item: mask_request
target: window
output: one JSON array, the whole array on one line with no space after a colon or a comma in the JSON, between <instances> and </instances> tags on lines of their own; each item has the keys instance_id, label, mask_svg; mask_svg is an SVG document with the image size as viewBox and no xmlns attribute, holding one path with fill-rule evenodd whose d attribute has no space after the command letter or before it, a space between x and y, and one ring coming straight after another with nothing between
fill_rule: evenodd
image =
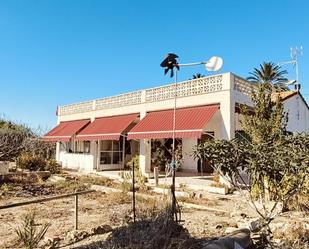
<instances>
[{"instance_id":1,"label":"window","mask_svg":"<svg viewBox=\"0 0 309 249\"><path fill-rule=\"evenodd\" d=\"M113 140L106 140L104 141L100 141L100 146L101 150L100 157L100 164L121 164L122 162L122 139L121 141Z\"/></svg>"},{"instance_id":2,"label":"window","mask_svg":"<svg viewBox=\"0 0 309 249\"><path fill-rule=\"evenodd\" d=\"M63 149L68 153L80 153L89 154L90 152L90 141L69 141L71 142L67 142L63 143Z\"/></svg>"}]
</instances>

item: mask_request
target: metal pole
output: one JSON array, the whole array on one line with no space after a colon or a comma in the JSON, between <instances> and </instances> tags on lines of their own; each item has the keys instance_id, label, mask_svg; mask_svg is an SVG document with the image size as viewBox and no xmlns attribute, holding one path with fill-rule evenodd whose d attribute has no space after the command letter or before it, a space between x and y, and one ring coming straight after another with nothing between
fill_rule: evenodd
<instances>
[{"instance_id":1,"label":"metal pole","mask_svg":"<svg viewBox=\"0 0 309 249\"><path fill-rule=\"evenodd\" d=\"M78 195L76 192L75 197L75 230L78 230Z\"/></svg>"},{"instance_id":2,"label":"metal pole","mask_svg":"<svg viewBox=\"0 0 309 249\"><path fill-rule=\"evenodd\" d=\"M172 153L172 184L171 188L172 198L172 209L173 215L175 216L175 220L177 223L177 216L176 205L175 186L176 169L175 154L175 139L176 121L176 113L177 95L177 70L175 70L175 84L174 101L173 120L173 134Z\"/></svg>"},{"instance_id":3,"label":"metal pole","mask_svg":"<svg viewBox=\"0 0 309 249\"><path fill-rule=\"evenodd\" d=\"M133 194L132 193L133 201L132 199L133 203L132 201L133 207L133 221L135 224L136 218L136 214L135 199L135 166L133 161L132 176L132 188Z\"/></svg>"},{"instance_id":4,"label":"metal pole","mask_svg":"<svg viewBox=\"0 0 309 249\"><path fill-rule=\"evenodd\" d=\"M296 90L299 91L300 90L299 87L300 86L299 79L298 62L297 58L295 61L296 71L296 83L297 81Z\"/></svg>"}]
</instances>

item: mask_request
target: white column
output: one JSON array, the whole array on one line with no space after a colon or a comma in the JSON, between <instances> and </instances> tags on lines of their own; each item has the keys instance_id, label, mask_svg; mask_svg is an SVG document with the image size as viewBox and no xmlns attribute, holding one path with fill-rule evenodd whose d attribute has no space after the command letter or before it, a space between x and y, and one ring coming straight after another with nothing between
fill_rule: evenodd
<instances>
[{"instance_id":1,"label":"white column","mask_svg":"<svg viewBox=\"0 0 309 249\"><path fill-rule=\"evenodd\" d=\"M96 141L90 141L90 155L94 156L93 157L93 163L91 168L94 170L97 168L97 148Z\"/></svg>"},{"instance_id":2,"label":"white column","mask_svg":"<svg viewBox=\"0 0 309 249\"><path fill-rule=\"evenodd\" d=\"M197 172L197 160L194 160L194 158L192 155L193 147L197 145L197 139L188 138L184 138L183 140L182 138L182 147L183 163L182 168L184 171L191 172Z\"/></svg>"},{"instance_id":3,"label":"white column","mask_svg":"<svg viewBox=\"0 0 309 249\"><path fill-rule=\"evenodd\" d=\"M149 172L150 174L151 172L151 140L149 139L140 139L139 142L140 143L139 150L140 156L139 154L139 159L140 169L142 174L147 176ZM146 115L146 111L144 108L140 113L140 119L144 118ZM142 102L145 102L145 91L143 91L142 94Z\"/></svg>"},{"instance_id":4,"label":"white column","mask_svg":"<svg viewBox=\"0 0 309 249\"><path fill-rule=\"evenodd\" d=\"M57 142L56 145L56 157L55 159L58 163L60 160L60 142Z\"/></svg>"},{"instance_id":5,"label":"white column","mask_svg":"<svg viewBox=\"0 0 309 249\"><path fill-rule=\"evenodd\" d=\"M221 139L225 139L230 140L234 138L235 132L235 122L234 118L235 108L235 102L233 86L234 81L234 77L232 74L228 74L229 77L227 77L226 82L227 91L222 92L222 97L220 103L220 111L222 116L221 129Z\"/></svg>"},{"instance_id":6,"label":"white column","mask_svg":"<svg viewBox=\"0 0 309 249\"><path fill-rule=\"evenodd\" d=\"M140 154L139 159L140 169L143 175L148 175L146 174L151 173L151 140L149 139L141 139L140 142Z\"/></svg>"}]
</instances>

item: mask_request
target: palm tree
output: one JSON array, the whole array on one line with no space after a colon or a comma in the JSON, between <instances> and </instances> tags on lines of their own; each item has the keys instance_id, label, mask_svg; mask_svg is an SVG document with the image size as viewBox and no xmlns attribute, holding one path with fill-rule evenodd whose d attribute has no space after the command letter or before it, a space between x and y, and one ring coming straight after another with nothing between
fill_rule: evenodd
<instances>
[{"instance_id":1,"label":"palm tree","mask_svg":"<svg viewBox=\"0 0 309 249\"><path fill-rule=\"evenodd\" d=\"M269 84L278 90L288 90L287 86L284 84L289 80L284 76L288 73L287 70L281 70L280 66L276 65L272 62L265 62L262 64L260 64L260 68L254 68L253 72L248 73L252 76L250 76L246 79L251 82L256 83Z\"/></svg>"},{"instance_id":2,"label":"palm tree","mask_svg":"<svg viewBox=\"0 0 309 249\"><path fill-rule=\"evenodd\" d=\"M196 79L201 78L206 76L199 73L197 73L191 76L194 77L191 79Z\"/></svg>"}]
</instances>

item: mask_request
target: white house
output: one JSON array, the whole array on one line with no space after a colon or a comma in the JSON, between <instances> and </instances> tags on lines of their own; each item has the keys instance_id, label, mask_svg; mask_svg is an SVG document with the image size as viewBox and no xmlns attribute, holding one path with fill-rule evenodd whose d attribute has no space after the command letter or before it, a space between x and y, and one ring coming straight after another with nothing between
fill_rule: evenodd
<instances>
[{"instance_id":1,"label":"white house","mask_svg":"<svg viewBox=\"0 0 309 249\"><path fill-rule=\"evenodd\" d=\"M176 90L176 113L175 136L182 145L183 164L182 171L197 172L201 170L209 171L208 165L202 165L192 157L192 147L205 139L211 138L218 139L233 139L240 129L240 121L239 106L244 104L251 106L250 94L252 90L252 84L241 78L231 73L225 73L207 77L190 80L176 84L171 84L100 99L93 100L57 107L57 126L44 136L45 141L57 141L57 149L56 158L64 167L88 172L123 168L125 163L135 154L139 154L141 171L145 174L152 172L151 157L151 147L156 138L165 141L168 147L173 134L173 124L175 97ZM292 132L309 132L309 107L299 92L290 91L283 93L282 97L289 115L288 130Z\"/></svg>"}]
</instances>

